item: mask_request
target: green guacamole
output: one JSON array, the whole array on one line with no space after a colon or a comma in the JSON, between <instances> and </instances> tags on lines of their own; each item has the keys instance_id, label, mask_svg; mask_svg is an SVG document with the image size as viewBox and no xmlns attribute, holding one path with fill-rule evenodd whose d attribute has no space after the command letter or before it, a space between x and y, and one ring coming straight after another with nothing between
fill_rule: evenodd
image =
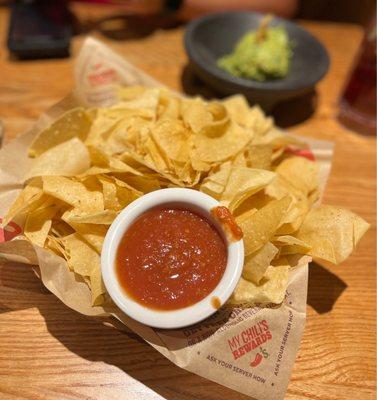
<instances>
[{"instance_id":1,"label":"green guacamole","mask_svg":"<svg viewBox=\"0 0 377 400\"><path fill-rule=\"evenodd\" d=\"M218 60L218 66L232 75L238 77L246 78L258 81L264 81L274 79L283 78L288 74L292 52L288 36L286 30L282 27L273 27L266 29L263 40L258 40L257 31L252 31L244 35L237 43L233 52L223 57Z\"/></svg>"}]
</instances>

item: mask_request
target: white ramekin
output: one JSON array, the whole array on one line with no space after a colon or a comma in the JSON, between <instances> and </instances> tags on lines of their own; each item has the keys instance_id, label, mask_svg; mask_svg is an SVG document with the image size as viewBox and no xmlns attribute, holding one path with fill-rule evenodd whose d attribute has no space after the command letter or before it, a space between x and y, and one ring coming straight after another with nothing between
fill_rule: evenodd
<instances>
[{"instance_id":1,"label":"white ramekin","mask_svg":"<svg viewBox=\"0 0 377 400\"><path fill-rule=\"evenodd\" d=\"M234 290L241 276L244 259L244 248L242 239L236 242L230 242L227 238L223 228L211 215L210 210L219 205L218 201L203 193L195 190L180 188L171 188L155 191L147 194L134 201L123 210L112 223L105 237L101 257L101 266L104 283L109 294L118 307L130 317L144 324L158 328L179 328L196 323L208 317L217 311L211 303L212 297L218 297L221 305L226 302ZM142 214L152 208L165 205L182 207L197 213L211 221L218 229L227 244L228 256L226 268L223 276L216 288L205 298L191 306L175 310L162 311L148 308L130 298L120 285L116 275L115 265L117 250L123 235L130 225Z\"/></svg>"}]
</instances>

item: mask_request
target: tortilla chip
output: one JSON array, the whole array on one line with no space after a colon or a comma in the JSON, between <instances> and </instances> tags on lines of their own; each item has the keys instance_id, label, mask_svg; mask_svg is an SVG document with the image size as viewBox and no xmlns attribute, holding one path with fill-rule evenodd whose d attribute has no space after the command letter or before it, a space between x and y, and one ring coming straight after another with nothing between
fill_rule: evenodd
<instances>
[{"instance_id":1,"label":"tortilla chip","mask_svg":"<svg viewBox=\"0 0 377 400\"><path fill-rule=\"evenodd\" d=\"M106 290L102 277L100 265L100 262L98 261L92 271L90 277L90 282L92 297L92 306L100 306L104 304L105 302L105 296Z\"/></svg>"},{"instance_id":2,"label":"tortilla chip","mask_svg":"<svg viewBox=\"0 0 377 400\"><path fill-rule=\"evenodd\" d=\"M202 99L196 98L194 99L188 99L181 103L181 107L182 119L185 124L195 133L201 132L204 127L212 122L213 118L211 113L208 108L206 103Z\"/></svg>"},{"instance_id":3,"label":"tortilla chip","mask_svg":"<svg viewBox=\"0 0 377 400\"><path fill-rule=\"evenodd\" d=\"M338 264L345 260L355 248L359 241L368 229L370 225L360 217L348 210L337 207L327 205L323 205L318 208L311 210L307 215L296 236L300 240L312 247L308 253L313 256Z\"/></svg>"},{"instance_id":4,"label":"tortilla chip","mask_svg":"<svg viewBox=\"0 0 377 400\"><path fill-rule=\"evenodd\" d=\"M71 179L59 176L45 176L42 178L43 184L43 192L48 194L64 202L73 206L78 212L81 211L85 213L92 212L101 211L104 209L103 200L103 196L101 192L96 190L89 190L92 189L87 187L82 182L78 182Z\"/></svg>"},{"instance_id":5,"label":"tortilla chip","mask_svg":"<svg viewBox=\"0 0 377 400\"><path fill-rule=\"evenodd\" d=\"M124 172L124 173L128 172L134 175L140 176L143 174L138 171L119 159L108 155L104 150L92 145L88 147L91 162L93 166L101 168L106 171L102 173L113 172Z\"/></svg>"},{"instance_id":6,"label":"tortilla chip","mask_svg":"<svg viewBox=\"0 0 377 400\"><path fill-rule=\"evenodd\" d=\"M231 123L225 133L221 136L212 138L202 134L198 134L193 137L193 145L192 156L195 158L207 163L225 161L238 153L248 144L251 139L251 133L234 123Z\"/></svg>"},{"instance_id":7,"label":"tortilla chip","mask_svg":"<svg viewBox=\"0 0 377 400\"><path fill-rule=\"evenodd\" d=\"M272 260L278 252L278 248L277 248L270 242L268 242L259 250L245 257L244 267L243 269L242 276L247 280L249 280L258 285L265 274L267 269L270 265Z\"/></svg>"},{"instance_id":8,"label":"tortilla chip","mask_svg":"<svg viewBox=\"0 0 377 400\"><path fill-rule=\"evenodd\" d=\"M272 201L246 219L244 218L236 218L237 223L241 228L244 234L244 238L245 256L246 256L258 250L264 245L271 240L277 230L281 225L284 215L291 204L291 200L288 196L284 198Z\"/></svg>"},{"instance_id":9,"label":"tortilla chip","mask_svg":"<svg viewBox=\"0 0 377 400\"><path fill-rule=\"evenodd\" d=\"M247 129L251 132L253 137L253 141L257 139L259 136L263 136L272 126L272 119L266 116L258 105L250 108L248 103L245 97L241 95L236 95L226 98L223 103L229 114L231 119L241 126Z\"/></svg>"},{"instance_id":10,"label":"tortilla chip","mask_svg":"<svg viewBox=\"0 0 377 400\"><path fill-rule=\"evenodd\" d=\"M263 136L259 136L256 140L253 141L253 144L268 144L272 145L276 149L282 149L282 153L284 152L284 148L289 145L293 145L298 148L307 148L308 146L303 141L299 141L297 138L290 136L280 129L275 127L270 126L270 127Z\"/></svg>"},{"instance_id":11,"label":"tortilla chip","mask_svg":"<svg viewBox=\"0 0 377 400\"><path fill-rule=\"evenodd\" d=\"M31 212L27 215L24 230L24 235L33 243L41 247L45 246L44 245L52 225L52 217L56 214L57 210L56 205L50 205L46 207L41 207Z\"/></svg>"},{"instance_id":12,"label":"tortilla chip","mask_svg":"<svg viewBox=\"0 0 377 400\"><path fill-rule=\"evenodd\" d=\"M33 157L37 157L46 151L75 137L78 138L84 142L91 126L91 119L83 107L79 107L68 111L61 116L56 120L47 128L38 134L33 141L29 149L29 156Z\"/></svg>"},{"instance_id":13,"label":"tortilla chip","mask_svg":"<svg viewBox=\"0 0 377 400\"><path fill-rule=\"evenodd\" d=\"M102 296L106 291L102 280L100 266L100 255L89 245L86 242L79 234L75 233L62 239L61 242L65 250L69 267L76 273L80 275L84 278L88 276L92 293L92 305L101 305L104 300Z\"/></svg>"},{"instance_id":14,"label":"tortilla chip","mask_svg":"<svg viewBox=\"0 0 377 400\"><path fill-rule=\"evenodd\" d=\"M90 276L92 270L94 265L99 261L99 255L78 233L74 233L61 239L61 242L68 256L68 263L71 269L78 274L82 276Z\"/></svg>"},{"instance_id":15,"label":"tortilla chip","mask_svg":"<svg viewBox=\"0 0 377 400\"><path fill-rule=\"evenodd\" d=\"M88 150L82 141L76 137L47 150L34 160L30 170L26 175L25 179L29 179L33 177L47 175L55 175L74 176L85 172L90 166L90 162Z\"/></svg>"},{"instance_id":16,"label":"tortilla chip","mask_svg":"<svg viewBox=\"0 0 377 400\"><path fill-rule=\"evenodd\" d=\"M200 190L205 193L210 195L218 200L219 200L224 190L229 178L231 171L232 165L233 164L229 161L220 165L219 169L215 172L207 176L203 181L200 187Z\"/></svg>"},{"instance_id":17,"label":"tortilla chip","mask_svg":"<svg viewBox=\"0 0 377 400\"><path fill-rule=\"evenodd\" d=\"M207 163L195 158L190 154L190 159L192 167L194 170L199 171L208 172L211 168L211 164Z\"/></svg>"},{"instance_id":18,"label":"tortilla chip","mask_svg":"<svg viewBox=\"0 0 377 400\"><path fill-rule=\"evenodd\" d=\"M58 214L52 221L51 233L55 238L59 238L58 239L71 234L75 232L74 231L73 228L64 221L60 218L58 218Z\"/></svg>"},{"instance_id":19,"label":"tortilla chip","mask_svg":"<svg viewBox=\"0 0 377 400\"><path fill-rule=\"evenodd\" d=\"M285 216L282 224L277 233L281 235L290 234L297 231L301 225L309 209L310 204L305 193L305 190L298 190L288 181L278 174L275 180L266 187L265 192L268 196L278 199L288 196L292 198L292 204Z\"/></svg>"},{"instance_id":20,"label":"tortilla chip","mask_svg":"<svg viewBox=\"0 0 377 400\"><path fill-rule=\"evenodd\" d=\"M268 133L273 127L273 119L265 115L265 114L259 105L255 105L250 108L248 118L249 121L248 124L253 130L255 132L253 140L254 144L258 144L259 137L265 137Z\"/></svg>"},{"instance_id":21,"label":"tortilla chip","mask_svg":"<svg viewBox=\"0 0 377 400\"><path fill-rule=\"evenodd\" d=\"M264 190L261 190L244 201L237 208L233 213L233 215L237 218L242 218L249 213L250 210L254 210L256 211L264 207L265 206L274 199L264 193Z\"/></svg>"},{"instance_id":22,"label":"tortilla chip","mask_svg":"<svg viewBox=\"0 0 377 400\"><path fill-rule=\"evenodd\" d=\"M232 162L232 166L235 167L247 167L247 163L246 158L244 152L239 152L234 158Z\"/></svg>"},{"instance_id":23,"label":"tortilla chip","mask_svg":"<svg viewBox=\"0 0 377 400\"><path fill-rule=\"evenodd\" d=\"M172 95L169 91L161 88L159 105L158 112L158 120L169 119L178 119L180 115L180 99L176 96Z\"/></svg>"},{"instance_id":24,"label":"tortilla chip","mask_svg":"<svg viewBox=\"0 0 377 400\"><path fill-rule=\"evenodd\" d=\"M221 197L221 201L233 212L243 201L268 185L275 178L275 174L269 171L244 167L233 167L232 169L224 191Z\"/></svg>"},{"instance_id":25,"label":"tortilla chip","mask_svg":"<svg viewBox=\"0 0 377 400\"><path fill-rule=\"evenodd\" d=\"M111 110L98 108L100 109L91 109L90 111L93 115L93 121L88 132L85 142L86 145L91 146L89 145L98 146L103 143L106 139L115 128L120 121L125 117L124 112L114 112Z\"/></svg>"},{"instance_id":26,"label":"tortilla chip","mask_svg":"<svg viewBox=\"0 0 377 400\"><path fill-rule=\"evenodd\" d=\"M271 170L271 166L273 150L273 146L268 144L263 145L250 145L247 150L247 156L246 158L247 162L247 166L251 168Z\"/></svg>"},{"instance_id":27,"label":"tortilla chip","mask_svg":"<svg viewBox=\"0 0 377 400\"><path fill-rule=\"evenodd\" d=\"M46 247L54 252L59 256L63 257L64 259L68 260L68 257L64 247L61 242L61 240L56 238L55 236L49 235L48 235L45 243L45 247Z\"/></svg>"},{"instance_id":28,"label":"tortilla chip","mask_svg":"<svg viewBox=\"0 0 377 400\"><path fill-rule=\"evenodd\" d=\"M134 199L140 197L143 193L145 194L162 188L160 181L158 179L151 176L129 176L125 177L124 175L116 174L112 174L120 180L127 183L133 190Z\"/></svg>"},{"instance_id":29,"label":"tortilla chip","mask_svg":"<svg viewBox=\"0 0 377 400\"><path fill-rule=\"evenodd\" d=\"M147 90L141 91L139 95L135 97L115 103L109 110L136 110L138 111L143 110L143 116L147 118L155 118L157 113L157 109L159 101L160 92L160 88L150 88Z\"/></svg>"},{"instance_id":30,"label":"tortilla chip","mask_svg":"<svg viewBox=\"0 0 377 400\"><path fill-rule=\"evenodd\" d=\"M311 247L306 243L300 240L293 236L287 235L278 236L273 239L273 243L280 248L280 255L295 254L306 254L310 251Z\"/></svg>"},{"instance_id":31,"label":"tortilla chip","mask_svg":"<svg viewBox=\"0 0 377 400\"><path fill-rule=\"evenodd\" d=\"M246 304L250 305L255 304L266 304L270 303L279 304L283 302L288 282L288 278L289 266L278 266L280 267L269 266L267 269L264 277L258 285L241 277L241 278L236 288L229 301L232 304Z\"/></svg>"},{"instance_id":32,"label":"tortilla chip","mask_svg":"<svg viewBox=\"0 0 377 400\"><path fill-rule=\"evenodd\" d=\"M223 103L228 113L232 119L234 121L238 124L247 127L252 127L252 123L250 117L250 108L248 103L246 99L243 95L235 95L227 98L223 101Z\"/></svg>"},{"instance_id":33,"label":"tortilla chip","mask_svg":"<svg viewBox=\"0 0 377 400\"><path fill-rule=\"evenodd\" d=\"M307 196L307 195L318 187L318 168L317 164L302 157L291 157L286 159L276 168L275 172L279 175L286 181L291 184L293 188Z\"/></svg>"},{"instance_id":34,"label":"tortilla chip","mask_svg":"<svg viewBox=\"0 0 377 400\"><path fill-rule=\"evenodd\" d=\"M35 209L47 199L43 197L42 184L42 180L39 178L33 178L28 184L21 192L11 206L4 218L1 225L4 227L12 220L17 216L25 215Z\"/></svg>"},{"instance_id":35,"label":"tortilla chip","mask_svg":"<svg viewBox=\"0 0 377 400\"><path fill-rule=\"evenodd\" d=\"M165 155L172 160L183 162L187 162L189 158L189 155L187 142L189 138L189 132L182 122L178 120L172 120L166 119L156 124L151 133L156 144Z\"/></svg>"},{"instance_id":36,"label":"tortilla chip","mask_svg":"<svg viewBox=\"0 0 377 400\"><path fill-rule=\"evenodd\" d=\"M102 189L104 202L104 207L109 210L120 211L133 201L140 197L142 193L115 178L100 177L99 179L102 185Z\"/></svg>"},{"instance_id":37,"label":"tortilla chip","mask_svg":"<svg viewBox=\"0 0 377 400\"><path fill-rule=\"evenodd\" d=\"M74 214L74 210L68 211L63 214L64 220L69 223L92 224L107 225L111 225L111 224L118 214L118 213L113 210L108 209L101 211L91 214L80 214L78 215Z\"/></svg>"},{"instance_id":38,"label":"tortilla chip","mask_svg":"<svg viewBox=\"0 0 377 400\"><path fill-rule=\"evenodd\" d=\"M106 233L109 227L105 225L95 224L78 223L71 221L70 222L68 218L67 222L75 231L81 235L84 240L96 250L98 254L100 254Z\"/></svg>"}]
</instances>

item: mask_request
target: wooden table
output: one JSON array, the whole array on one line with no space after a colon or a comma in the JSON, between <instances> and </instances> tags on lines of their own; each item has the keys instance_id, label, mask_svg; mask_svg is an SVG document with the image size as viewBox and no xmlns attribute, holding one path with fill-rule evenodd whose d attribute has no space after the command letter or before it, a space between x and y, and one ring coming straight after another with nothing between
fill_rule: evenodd
<instances>
[{"instance_id":1,"label":"wooden table","mask_svg":"<svg viewBox=\"0 0 377 400\"><path fill-rule=\"evenodd\" d=\"M334 141L336 146L333 169L326 193L325 202L346 206L374 224L353 255L342 266L313 265L310 270L307 325L286 397L287 400L311 399L322 400L367 400L375 397L375 141L342 128L335 119L339 93L350 68L362 36L361 28L349 25L304 22L303 25L326 45L331 57L331 69L317 88L317 107L309 118L301 122L286 117L302 116L309 111L303 102L279 108L279 121L296 133ZM246 399L246 397L176 367L135 335L113 329L96 320L80 315L66 307L44 288L27 265L0 265L0 399L87 399L136 400L165 398L169 400L189 400ZM4 45L8 14L5 9L0 9L0 115L6 127L6 141L16 136L29 127L40 113L69 92L73 85L73 59L18 62L10 60ZM144 39L119 42L106 40L111 46L135 64L174 89L182 90L182 73L185 69L184 86L190 90L191 74L186 68L187 59L182 46L182 28L155 33ZM73 42L73 54L75 54L83 38L78 36Z\"/></svg>"}]
</instances>

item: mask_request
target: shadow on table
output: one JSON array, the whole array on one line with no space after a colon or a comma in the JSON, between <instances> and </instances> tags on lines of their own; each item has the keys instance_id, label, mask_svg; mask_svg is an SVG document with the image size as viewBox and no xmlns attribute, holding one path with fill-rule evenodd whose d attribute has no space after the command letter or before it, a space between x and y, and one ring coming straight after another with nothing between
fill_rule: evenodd
<instances>
[{"instance_id":1,"label":"shadow on table","mask_svg":"<svg viewBox=\"0 0 377 400\"><path fill-rule=\"evenodd\" d=\"M192 96L200 96L208 100L216 98L223 98L224 96L207 85L195 74L190 64L186 64L183 68L181 76L181 83L183 90L187 95Z\"/></svg>"},{"instance_id":2,"label":"shadow on table","mask_svg":"<svg viewBox=\"0 0 377 400\"><path fill-rule=\"evenodd\" d=\"M282 128L288 128L295 125L299 124L310 118L313 114L317 106L318 101L317 98L317 94L315 90L313 90L299 97L289 100L280 103L275 106L272 111L272 115L277 125Z\"/></svg>"},{"instance_id":3,"label":"shadow on table","mask_svg":"<svg viewBox=\"0 0 377 400\"><path fill-rule=\"evenodd\" d=\"M337 300L347 287L347 284L336 275L315 262L312 262L309 267L308 293L307 302L314 310L320 314L326 313L332 310Z\"/></svg>"},{"instance_id":4,"label":"shadow on table","mask_svg":"<svg viewBox=\"0 0 377 400\"><path fill-rule=\"evenodd\" d=\"M68 349L84 359L96 362L100 361L119 368L132 377L148 387L168 400L185 400L200 399L213 400L225 397L230 400L245 400L250 398L245 396L179 368L173 364L135 334L122 325L115 323L118 329L108 325L105 320L87 317L75 312L64 305L53 295L44 288L41 282L35 275L31 267L25 264L0 264L0 313L33 307L37 307L40 313L45 320L48 331ZM309 279L308 302L318 313L325 313L331 311L335 303L347 286L344 282L331 272L316 263L312 263L309 270Z\"/></svg>"},{"instance_id":5,"label":"shadow on table","mask_svg":"<svg viewBox=\"0 0 377 400\"><path fill-rule=\"evenodd\" d=\"M9 262L5 263L0 262L0 314L7 312L21 310L30 308L34 306L34 301L42 296L51 294L45 287L40 279L35 274L31 266L23 264Z\"/></svg>"},{"instance_id":6,"label":"shadow on table","mask_svg":"<svg viewBox=\"0 0 377 400\"><path fill-rule=\"evenodd\" d=\"M86 317L68 308L53 295L44 288L41 282L35 275L31 267L25 264L0 264L0 313L36 307L45 320L48 331L70 351L87 360L97 362L102 362L119 368L133 378L168 400L217 400L224 397L230 400L249 400L250 398L186 371L176 366L158 352L137 335L115 320ZM118 330L106 323L116 324Z\"/></svg>"},{"instance_id":7,"label":"shadow on table","mask_svg":"<svg viewBox=\"0 0 377 400\"><path fill-rule=\"evenodd\" d=\"M273 116L277 125L282 128L287 128L301 123L312 116L317 106L317 94L314 90L306 94L297 98L282 102L273 107L272 110L267 110L266 113ZM194 72L191 65L187 64L183 69L181 80L182 87L185 93L191 96L196 96L198 95L208 100L226 97L213 89L200 80Z\"/></svg>"}]
</instances>

